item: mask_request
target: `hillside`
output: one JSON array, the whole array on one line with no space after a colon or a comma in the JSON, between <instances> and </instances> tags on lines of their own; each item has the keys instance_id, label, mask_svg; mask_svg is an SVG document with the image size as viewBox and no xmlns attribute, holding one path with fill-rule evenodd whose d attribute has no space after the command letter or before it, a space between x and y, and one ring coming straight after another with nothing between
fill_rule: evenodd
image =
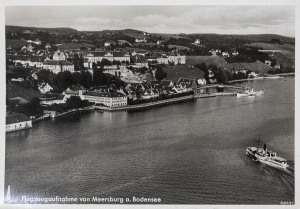
<instances>
[{"instance_id":1,"label":"hillside","mask_svg":"<svg viewBox=\"0 0 300 209\"><path fill-rule=\"evenodd\" d=\"M163 69L167 74L167 80L171 80L175 82L177 82L179 78L193 78L197 79L204 78L204 72L198 68L195 68L189 67L186 65L174 65L176 66L168 67L164 67Z\"/></svg>"},{"instance_id":2,"label":"hillside","mask_svg":"<svg viewBox=\"0 0 300 209\"><path fill-rule=\"evenodd\" d=\"M62 50L78 50L82 48L86 48L86 49L90 48L95 47L95 45L83 43L66 43L68 44L63 44L58 46L59 49Z\"/></svg>"},{"instance_id":3,"label":"hillside","mask_svg":"<svg viewBox=\"0 0 300 209\"><path fill-rule=\"evenodd\" d=\"M39 97L41 95L39 91L31 89L26 89L22 87L18 86L18 85L11 82L7 82L6 85L6 95L10 100L10 98L21 97L29 101L30 101L31 98L35 97Z\"/></svg>"},{"instance_id":4,"label":"hillside","mask_svg":"<svg viewBox=\"0 0 300 209\"><path fill-rule=\"evenodd\" d=\"M23 40L10 39L6 39L6 47L11 46L9 47L16 48L20 48L24 46L27 46L29 43L27 41Z\"/></svg>"},{"instance_id":5,"label":"hillside","mask_svg":"<svg viewBox=\"0 0 300 209\"><path fill-rule=\"evenodd\" d=\"M24 32L26 30L38 32L38 31L47 32L51 34L63 35L67 35L76 34L80 32L76 30L76 29L64 27L53 28L49 28L31 27L15 26L11 26L7 25L9 26L5 26L5 29L10 31L11 32Z\"/></svg>"},{"instance_id":6,"label":"hillside","mask_svg":"<svg viewBox=\"0 0 300 209\"><path fill-rule=\"evenodd\" d=\"M214 64L218 67L222 67L228 63L221 57L217 56L187 56L186 62L190 67L190 65L193 66L197 64L200 64L205 63L207 65Z\"/></svg>"},{"instance_id":7,"label":"hillside","mask_svg":"<svg viewBox=\"0 0 300 209\"><path fill-rule=\"evenodd\" d=\"M274 69L273 68L259 61L255 61L257 62L247 63L243 62L235 63L228 63L223 67L230 70L233 69L237 70L240 69L244 69L251 70L251 71L265 74L270 70Z\"/></svg>"},{"instance_id":8,"label":"hillside","mask_svg":"<svg viewBox=\"0 0 300 209\"><path fill-rule=\"evenodd\" d=\"M273 44L258 42L254 42L256 43L252 43L249 45L261 48L265 50L280 50L282 54L291 59L295 59L295 46L293 45L283 44L285 45L277 44Z\"/></svg>"}]
</instances>

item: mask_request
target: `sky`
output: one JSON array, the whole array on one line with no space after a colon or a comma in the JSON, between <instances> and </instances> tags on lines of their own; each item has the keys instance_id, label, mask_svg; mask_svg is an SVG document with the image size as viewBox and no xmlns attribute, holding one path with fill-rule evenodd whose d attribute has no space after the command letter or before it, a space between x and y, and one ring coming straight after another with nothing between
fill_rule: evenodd
<instances>
[{"instance_id":1,"label":"sky","mask_svg":"<svg viewBox=\"0 0 300 209\"><path fill-rule=\"evenodd\" d=\"M230 34L276 34L295 37L295 6L277 6L263 5L253 6L236 6L238 5L222 6L190 5L184 6L180 5L138 6L127 5L123 6L102 6L98 5L96 6L7 6L5 10L5 21L7 25L38 27L70 27L82 31L116 30L117 29L135 29L152 33L207 33Z\"/></svg>"}]
</instances>

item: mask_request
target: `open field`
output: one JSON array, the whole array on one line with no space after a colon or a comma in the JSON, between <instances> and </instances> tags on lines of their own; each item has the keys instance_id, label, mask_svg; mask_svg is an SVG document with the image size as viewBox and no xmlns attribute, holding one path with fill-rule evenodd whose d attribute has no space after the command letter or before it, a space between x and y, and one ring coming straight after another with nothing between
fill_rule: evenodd
<instances>
[{"instance_id":1,"label":"open field","mask_svg":"<svg viewBox=\"0 0 300 209\"><path fill-rule=\"evenodd\" d=\"M66 43L68 44L63 44L58 46L59 49L62 50L79 50L81 48L90 48L95 47L95 45L84 43Z\"/></svg>"},{"instance_id":2,"label":"open field","mask_svg":"<svg viewBox=\"0 0 300 209\"><path fill-rule=\"evenodd\" d=\"M177 65L169 67L164 67L163 69L167 74L167 80L171 80L175 82L177 82L179 78L193 78L197 79L204 78L204 72L202 71L198 68L191 68L184 64L180 65Z\"/></svg>"},{"instance_id":3,"label":"open field","mask_svg":"<svg viewBox=\"0 0 300 209\"><path fill-rule=\"evenodd\" d=\"M168 45L168 48L171 49L175 48L179 50L190 50L190 48L185 46L177 45Z\"/></svg>"},{"instance_id":4,"label":"open field","mask_svg":"<svg viewBox=\"0 0 300 209\"><path fill-rule=\"evenodd\" d=\"M294 60L295 58L295 46L291 45L286 45L288 44L283 45L277 44L273 44L258 42L254 43L252 43L249 45L262 48L266 50L280 50L282 54L289 58Z\"/></svg>"},{"instance_id":5,"label":"open field","mask_svg":"<svg viewBox=\"0 0 300 209\"><path fill-rule=\"evenodd\" d=\"M6 39L6 47L11 46L9 47L16 48L20 48L24 46L27 46L29 43L28 42L24 40L10 39Z\"/></svg>"},{"instance_id":6,"label":"open field","mask_svg":"<svg viewBox=\"0 0 300 209\"><path fill-rule=\"evenodd\" d=\"M188 66L192 65L193 66L197 64L200 64L205 63L206 65L213 64L217 65L218 67L222 67L226 65L227 63L222 57L216 56L187 56L187 58L186 62Z\"/></svg>"}]
</instances>

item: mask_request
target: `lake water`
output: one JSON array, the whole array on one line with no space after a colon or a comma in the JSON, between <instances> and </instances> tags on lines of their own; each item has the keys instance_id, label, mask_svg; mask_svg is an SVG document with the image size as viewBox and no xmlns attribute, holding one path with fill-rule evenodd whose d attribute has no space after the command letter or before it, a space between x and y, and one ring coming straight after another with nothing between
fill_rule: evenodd
<instances>
[{"instance_id":1,"label":"lake water","mask_svg":"<svg viewBox=\"0 0 300 209\"><path fill-rule=\"evenodd\" d=\"M161 204L278 204L282 201L294 201L294 81L294 77L276 80L264 80L248 82L248 87L265 88L265 96L238 98L234 96L206 98L140 111L107 112L103 113L97 111L76 113L62 117L37 123L29 130L6 134L6 156L5 187L11 186L12 203L21 203L21 196L34 197L75 197L79 198L106 197L130 198L134 197L161 198ZM245 153L247 146L257 146L259 135L261 133L261 146L266 143L268 149L287 159L290 166L287 171L274 168L252 161Z\"/></svg>"}]
</instances>

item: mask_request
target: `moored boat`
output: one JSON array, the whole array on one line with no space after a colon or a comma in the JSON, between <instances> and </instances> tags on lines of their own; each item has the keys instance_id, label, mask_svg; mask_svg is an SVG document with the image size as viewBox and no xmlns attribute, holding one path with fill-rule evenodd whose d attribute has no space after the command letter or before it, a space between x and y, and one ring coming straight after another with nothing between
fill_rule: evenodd
<instances>
[{"instance_id":1,"label":"moored boat","mask_svg":"<svg viewBox=\"0 0 300 209\"><path fill-rule=\"evenodd\" d=\"M258 90L260 91L256 91L255 94L258 95L263 95L264 94L264 90Z\"/></svg>"}]
</instances>

